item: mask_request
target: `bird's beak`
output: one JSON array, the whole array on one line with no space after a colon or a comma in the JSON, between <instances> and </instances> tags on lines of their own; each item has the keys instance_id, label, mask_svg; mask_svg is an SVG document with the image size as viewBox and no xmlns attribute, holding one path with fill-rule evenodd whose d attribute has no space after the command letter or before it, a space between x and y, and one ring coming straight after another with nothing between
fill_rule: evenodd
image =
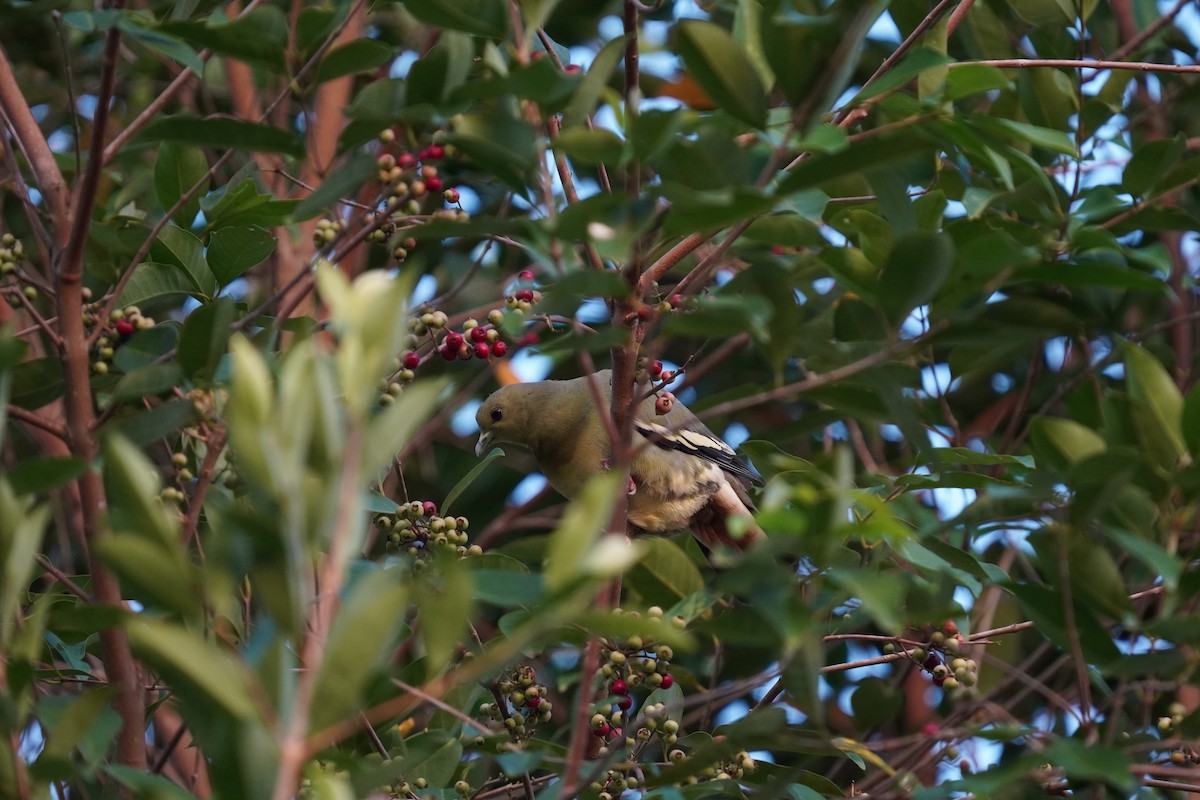
<instances>
[{"instance_id":1,"label":"bird's beak","mask_svg":"<svg viewBox=\"0 0 1200 800\"><path fill-rule=\"evenodd\" d=\"M488 450L491 444L492 439L492 435L491 431L482 431L475 447L475 455L478 457L482 457Z\"/></svg>"}]
</instances>

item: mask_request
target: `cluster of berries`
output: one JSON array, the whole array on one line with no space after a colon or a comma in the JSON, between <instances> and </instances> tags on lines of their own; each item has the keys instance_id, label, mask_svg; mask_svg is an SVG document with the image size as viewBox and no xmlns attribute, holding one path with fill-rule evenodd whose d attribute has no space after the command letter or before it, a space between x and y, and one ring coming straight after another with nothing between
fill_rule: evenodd
<instances>
[{"instance_id":1,"label":"cluster of berries","mask_svg":"<svg viewBox=\"0 0 1200 800\"><path fill-rule=\"evenodd\" d=\"M932 683L937 686L956 695L964 695L972 693L978 679L978 665L974 659L957 656L965 641L953 620L947 620L940 628L931 633L927 645L904 650L905 654L931 676ZM890 654L896 652L897 645L890 643L884 646L884 652Z\"/></svg>"},{"instance_id":2,"label":"cluster of berries","mask_svg":"<svg viewBox=\"0 0 1200 800\"><path fill-rule=\"evenodd\" d=\"M495 685L497 702L483 703L479 706L479 712L484 717L503 724L508 731L513 744L519 745L532 737L537 724L550 722L554 706L547 698L548 688L537 681L536 674L532 667L522 665L501 676ZM484 742L483 737L477 737L476 744L481 746Z\"/></svg>"},{"instance_id":3,"label":"cluster of berries","mask_svg":"<svg viewBox=\"0 0 1200 800\"><path fill-rule=\"evenodd\" d=\"M378 515L375 519L376 528L386 533L388 547L395 551L405 553L414 558L414 567L422 568L430 553L436 550L452 552L461 557L483 554L483 549L478 545L468 545L469 538L466 532L470 521L464 516L439 516L436 504L431 501L413 501L401 504L394 513Z\"/></svg>"},{"instance_id":4,"label":"cluster of berries","mask_svg":"<svg viewBox=\"0 0 1200 800\"><path fill-rule=\"evenodd\" d=\"M11 233L5 233L0 238L0 276L8 275L15 273L19 265L25 261L24 244Z\"/></svg>"},{"instance_id":5,"label":"cluster of berries","mask_svg":"<svg viewBox=\"0 0 1200 800\"><path fill-rule=\"evenodd\" d=\"M92 369L97 374L106 374L109 370L117 348L137 331L154 327L155 321L151 318L143 315L137 306L129 306L123 309L115 309L106 318L102 319L98 306L90 304L84 308L84 323L90 327L100 326L101 330L92 350ZM89 299L91 293L85 289L85 299Z\"/></svg>"}]
</instances>

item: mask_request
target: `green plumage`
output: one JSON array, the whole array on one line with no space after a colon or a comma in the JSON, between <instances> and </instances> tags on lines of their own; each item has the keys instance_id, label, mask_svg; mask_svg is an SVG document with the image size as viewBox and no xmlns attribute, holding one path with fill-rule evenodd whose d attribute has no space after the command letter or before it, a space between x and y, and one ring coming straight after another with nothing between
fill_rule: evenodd
<instances>
[{"instance_id":1,"label":"green plumage","mask_svg":"<svg viewBox=\"0 0 1200 800\"><path fill-rule=\"evenodd\" d=\"M640 402L634 424L643 441L631 466L632 488L628 501L628 520L642 530L658 532L688 527L707 548L725 545L743 549L764 534L751 522L742 538L732 537L725 523L730 515L750 515L753 507L741 482L756 479L745 463L682 404L676 401L668 414L657 415L653 396ZM586 376L569 380L510 385L502 388L485 400L475 415L480 428L479 455L492 445L510 444L529 448L552 486L567 498L577 495L589 478L607 467L611 446L601 414L609 415L612 373L606 369L594 375L595 391Z\"/></svg>"}]
</instances>

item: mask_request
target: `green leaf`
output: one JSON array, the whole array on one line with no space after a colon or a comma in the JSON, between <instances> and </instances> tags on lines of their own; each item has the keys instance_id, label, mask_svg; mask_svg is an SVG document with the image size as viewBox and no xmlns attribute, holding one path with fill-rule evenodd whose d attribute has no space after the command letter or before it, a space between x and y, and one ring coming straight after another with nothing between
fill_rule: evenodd
<instances>
[{"instance_id":1,"label":"green leaf","mask_svg":"<svg viewBox=\"0 0 1200 800\"><path fill-rule=\"evenodd\" d=\"M195 290L203 295L212 295L216 288L216 281L207 264L204 247L200 239L189 231L174 225L168 225L162 229L150 250L150 259L156 262L173 264L181 268L190 279Z\"/></svg>"},{"instance_id":2,"label":"green leaf","mask_svg":"<svg viewBox=\"0 0 1200 800\"><path fill-rule=\"evenodd\" d=\"M464 115L456 119L454 132L447 136L447 143L454 145L475 162L477 168L490 172L519 191L524 191L526 187L525 176L536 167L537 157L536 132L525 122L497 112Z\"/></svg>"},{"instance_id":3,"label":"green leaf","mask_svg":"<svg viewBox=\"0 0 1200 800\"><path fill-rule=\"evenodd\" d=\"M888 136L877 137L871 140L851 142L846 148L832 152L814 154L791 168L777 186L776 194L781 197L837 179L849 176L856 176L869 169L891 165L923 154L932 158L933 147L910 129Z\"/></svg>"},{"instance_id":4,"label":"green leaf","mask_svg":"<svg viewBox=\"0 0 1200 800\"><path fill-rule=\"evenodd\" d=\"M400 772L408 782L423 778L432 786L449 786L454 774L460 767L463 749L458 737L444 731L433 730L417 734L405 740L407 753L399 765Z\"/></svg>"},{"instance_id":5,"label":"green leaf","mask_svg":"<svg viewBox=\"0 0 1200 800\"><path fill-rule=\"evenodd\" d=\"M878 286L879 301L893 325L903 321L913 309L932 300L951 271L955 258L953 241L946 234L912 231L898 239L882 270Z\"/></svg>"},{"instance_id":6,"label":"green leaf","mask_svg":"<svg viewBox=\"0 0 1200 800\"><path fill-rule=\"evenodd\" d=\"M185 321L179 336L177 352L178 365L192 381L203 385L212 381L220 361L226 352L232 324L236 316L235 302L227 297L221 297L196 309Z\"/></svg>"},{"instance_id":7,"label":"green leaf","mask_svg":"<svg viewBox=\"0 0 1200 800\"><path fill-rule=\"evenodd\" d=\"M7 476L13 490L20 494L32 494L42 492L62 486L80 476L87 468L87 463L78 457L58 457L36 456L26 458L13 466Z\"/></svg>"},{"instance_id":8,"label":"green leaf","mask_svg":"<svg viewBox=\"0 0 1200 800\"><path fill-rule=\"evenodd\" d=\"M1073 420L1061 418L1041 417L1034 419L1031 426L1033 436L1043 444L1042 450L1050 449L1063 463L1075 463L1104 451L1107 448L1103 438L1093 430Z\"/></svg>"},{"instance_id":9,"label":"green leaf","mask_svg":"<svg viewBox=\"0 0 1200 800\"><path fill-rule=\"evenodd\" d=\"M1138 146L1125 166L1122 177L1121 189L1137 197L1149 195L1168 173L1181 159L1187 151L1186 135L1180 134L1170 139L1160 138L1145 142Z\"/></svg>"},{"instance_id":10,"label":"green leaf","mask_svg":"<svg viewBox=\"0 0 1200 800\"><path fill-rule=\"evenodd\" d=\"M117 575L131 596L144 605L166 609L192 619L200 618L203 613L202 576L184 559L179 548L169 548L135 535L117 534L98 540L94 547L101 561Z\"/></svg>"},{"instance_id":11,"label":"green leaf","mask_svg":"<svg viewBox=\"0 0 1200 800\"><path fill-rule=\"evenodd\" d=\"M1141 434L1140 441L1149 458L1168 470L1174 470L1180 457L1186 451L1182 426L1184 402L1178 388L1164 367L1145 349L1137 345L1123 344L1130 398L1136 405L1131 408L1135 425Z\"/></svg>"},{"instance_id":12,"label":"green leaf","mask_svg":"<svg viewBox=\"0 0 1200 800\"><path fill-rule=\"evenodd\" d=\"M613 471L602 473L591 478L579 494L568 506L548 543L544 576L548 592L556 593L568 587L588 571L587 559L600 536L609 523L612 509L622 476Z\"/></svg>"},{"instance_id":13,"label":"green leaf","mask_svg":"<svg viewBox=\"0 0 1200 800\"><path fill-rule=\"evenodd\" d=\"M169 298L177 298L181 296L192 296L204 299L208 296L197 288L194 282L179 266L148 261L137 265L118 299L117 305L121 307L132 305L142 306Z\"/></svg>"},{"instance_id":14,"label":"green leaf","mask_svg":"<svg viewBox=\"0 0 1200 800\"><path fill-rule=\"evenodd\" d=\"M858 105L865 101L896 89L906 84L926 71L947 65L953 60L945 54L927 47L920 47L909 54L879 79L861 90L845 106L850 107Z\"/></svg>"},{"instance_id":15,"label":"green leaf","mask_svg":"<svg viewBox=\"0 0 1200 800\"><path fill-rule=\"evenodd\" d=\"M1135 792L1138 781L1129 768L1129 759L1125 752L1117 748L1102 746L1073 738L1057 740L1038 755L1045 761L1064 770L1067 779L1073 782L1090 781L1103 781L1127 794Z\"/></svg>"},{"instance_id":16,"label":"green leaf","mask_svg":"<svg viewBox=\"0 0 1200 800\"><path fill-rule=\"evenodd\" d=\"M172 362L157 364L149 364L121 377L113 392L110 402L114 404L126 403L160 395L169 392L181 382L183 374L179 364Z\"/></svg>"},{"instance_id":17,"label":"green leaf","mask_svg":"<svg viewBox=\"0 0 1200 800\"><path fill-rule=\"evenodd\" d=\"M627 575L627 580L648 602L668 607L702 589L704 582L699 570L691 558L677 545L669 539L656 537L643 540L646 551L645 555Z\"/></svg>"},{"instance_id":18,"label":"green leaf","mask_svg":"<svg viewBox=\"0 0 1200 800\"><path fill-rule=\"evenodd\" d=\"M534 605L544 598L544 591L540 575L513 570L483 569L471 568L470 574L474 590L471 596L475 599L505 608L526 607ZM468 566L473 568L475 559L469 559Z\"/></svg>"},{"instance_id":19,"label":"green leaf","mask_svg":"<svg viewBox=\"0 0 1200 800\"><path fill-rule=\"evenodd\" d=\"M160 204L165 209L171 208L184 194L203 181L198 190L172 217L174 224L188 228L196 217L200 207L200 197L208 187L208 163L201 148L166 142L160 146L155 164L154 175L155 190Z\"/></svg>"},{"instance_id":20,"label":"green leaf","mask_svg":"<svg viewBox=\"0 0 1200 800\"><path fill-rule=\"evenodd\" d=\"M146 662L168 674L172 688L196 707L213 706L235 718L248 719L257 716L256 706L249 691L249 677L234 655L207 641L198 634L174 624L137 615L130 618L126 626L135 653Z\"/></svg>"},{"instance_id":21,"label":"green leaf","mask_svg":"<svg viewBox=\"0 0 1200 800\"><path fill-rule=\"evenodd\" d=\"M508 28L507 4L499 0L406 0L405 9L418 19L437 27L461 31L475 35L496 39L501 39L506 35Z\"/></svg>"},{"instance_id":22,"label":"green leaf","mask_svg":"<svg viewBox=\"0 0 1200 800\"><path fill-rule=\"evenodd\" d=\"M717 105L737 119L753 127L762 128L766 122L767 102L765 90L754 66L738 42L723 29L714 23L698 20L684 20L677 24L675 31L676 46L691 76Z\"/></svg>"},{"instance_id":23,"label":"green leaf","mask_svg":"<svg viewBox=\"0 0 1200 800\"><path fill-rule=\"evenodd\" d=\"M330 50L318 65L316 77L318 82L328 81L341 76L371 71L388 64L395 55L391 46L376 39L360 38Z\"/></svg>"},{"instance_id":24,"label":"green leaf","mask_svg":"<svg viewBox=\"0 0 1200 800\"><path fill-rule=\"evenodd\" d=\"M606 43L595 56L578 88L564 110L563 119L563 127L564 131L584 124L591 116L608 83L610 76L623 57L625 41L623 36Z\"/></svg>"},{"instance_id":25,"label":"green leaf","mask_svg":"<svg viewBox=\"0 0 1200 800\"><path fill-rule=\"evenodd\" d=\"M10 404L29 410L35 410L61 397L65 390L62 360L57 358L46 357L24 361L12 367L9 373L11 377L9 400Z\"/></svg>"},{"instance_id":26,"label":"green leaf","mask_svg":"<svg viewBox=\"0 0 1200 800\"><path fill-rule=\"evenodd\" d=\"M19 612L26 599L37 555L42 549L42 539L52 511L46 506L35 507L26 499L18 498L9 482L0 477L0 575L4 576L0 588L0 647L7 651L17 630L17 622L23 615Z\"/></svg>"},{"instance_id":27,"label":"green leaf","mask_svg":"<svg viewBox=\"0 0 1200 800\"><path fill-rule=\"evenodd\" d=\"M273 6L259 6L230 20L224 20L214 16L205 20L175 21L163 23L160 27L163 32L176 36L200 48L207 48L224 55L281 73L285 70L284 54L288 49L289 22L283 11Z\"/></svg>"},{"instance_id":28,"label":"green leaf","mask_svg":"<svg viewBox=\"0 0 1200 800\"><path fill-rule=\"evenodd\" d=\"M835 567L828 572L831 582L862 602L862 609L886 632L897 633L904 629L906 622L904 614L904 585L886 574L839 567Z\"/></svg>"},{"instance_id":29,"label":"green leaf","mask_svg":"<svg viewBox=\"0 0 1200 800\"><path fill-rule=\"evenodd\" d=\"M303 138L296 132L266 125L228 118L206 118L190 115L178 114L158 117L138 133L138 138L145 140L195 145L208 148L254 152L280 153L298 158L305 156L305 146Z\"/></svg>"},{"instance_id":30,"label":"green leaf","mask_svg":"<svg viewBox=\"0 0 1200 800\"><path fill-rule=\"evenodd\" d=\"M553 142L555 150L582 164L595 164L604 163L618 165L623 162L625 144L621 138L608 129L591 129L577 127L563 130Z\"/></svg>"},{"instance_id":31,"label":"green leaf","mask_svg":"<svg viewBox=\"0 0 1200 800\"><path fill-rule=\"evenodd\" d=\"M257 225L222 227L214 231L209 238L207 249L207 260L209 268L220 286L226 286L251 268L265 260L274 250L278 240L272 233Z\"/></svg>"},{"instance_id":32,"label":"green leaf","mask_svg":"<svg viewBox=\"0 0 1200 800\"><path fill-rule=\"evenodd\" d=\"M351 715L363 705L365 690L369 680L382 668L404 621L407 593L401 568L382 569L371 564L371 569L356 580L341 603L325 645L325 656L318 675L313 697L311 730L321 730Z\"/></svg>"},{"instance_id":33,"label":"green leaf","mask_svg":"<svg viewBox=\"0 0 1200 800\"><path fill-rule=\"evenodd\" d=\"M495 459L504 455L504 450L497 448L487 454L462 478L455 484L442 501L441 514L445 515L449 513L451 505L478 477L487 467Z\"/></svg>"}]
</instances>

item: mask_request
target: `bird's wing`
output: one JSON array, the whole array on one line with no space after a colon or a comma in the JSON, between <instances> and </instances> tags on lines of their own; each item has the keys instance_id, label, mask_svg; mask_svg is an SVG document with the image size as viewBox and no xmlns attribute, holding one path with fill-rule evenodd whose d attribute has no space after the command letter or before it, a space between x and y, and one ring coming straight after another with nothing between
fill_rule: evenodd
<instances>
[{"instance_id":1,"label":"bird's wing","mask_svg":"<svg viewBox=\"0 0 1200 800\"><path fill-rule=\"evenodd\" d=\"M680 452L697 457L715 464L732 475L754 483L761 483L761 480L736 453L732 448L705 428L696 420L697 429L684 427L674 430L659 424L637 419L634 424L639 433L660 449Z\"/></svg>"}]
</instances>

